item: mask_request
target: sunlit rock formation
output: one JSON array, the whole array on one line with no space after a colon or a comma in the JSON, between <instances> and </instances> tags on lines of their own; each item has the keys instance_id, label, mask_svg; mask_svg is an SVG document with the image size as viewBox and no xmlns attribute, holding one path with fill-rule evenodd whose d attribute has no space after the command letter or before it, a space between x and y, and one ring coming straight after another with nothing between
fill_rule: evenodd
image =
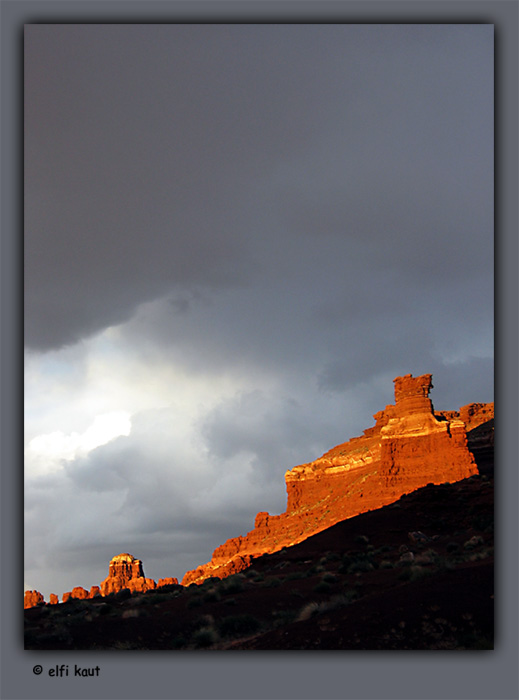
<instances>
[{"instance_id":1,"label":"sunlit rock formation","mask_svg":"<svg viewBox=\"0 0 519 700\"><path fill-rule=\"evenodd\" d=\"M435 413L429 394L432 387L432 374L415 377L409 374L394 380L395 403L374 415L375 425L364 431L363 435L337 446L315 461L297 466L286 473L287 507L283 514L272 516L262 511L256 517L254 529L246 535L230 539L214 551L211 561L185 574L181 584L199 583L211 576L222 578L248 567L253 558L297 543L341 520L390 504L405 494L431 483L455 482L477 473L477 466L467 444L467 425L472 428L493 418L493 404L471 404L456 411Z\"/></svg>"},{"instance_id":2,"label":"sunlit rock formation","mask_svg":"<svg viewBox=\"0 0 519 700\"><path fill-rule=\"evenodd\" d=\"M78 586L73 588L71 592L67 592L63 594L62 599L63 602L67 602L70 598L83 600L88 598L89 594L87 590L82 587Z\"/></svg>"},{"instance_id":3,"label":"sunlit rock formation","mask_svg":"<svg viewBox=\"0 0 519 700\"><path fill-rule=\"evenodd\" d=\"M160 578L157 583L157 588L160 588L164 586L174 585L178 585L178 579L174 577L168 577L164 578Z\"/></svg>"},{"instance_id":4,"label":"sunlit rock formation","mask_svg":"<svg viewBox=\"0 0 519 700\"><path fill-rule=\"evenodd\" d=\"M93 585L88 592L84 587L75 587L70 591L63 594L62 599L64 603L72 599L85 600L116 593L123 589L128 589L133 593L140 592L140 593L171 585L178 585L178 579L173 577L160 578L157 585L153 579L145 577L142 565L142 561L127 553L123 553L112 558L109 564L109 575L99 586ZM37 591L25 591L24 598L24 608L29 608L45 602L43 595ZM56 604L60 601L57 595L51 593L49 604Z\"/></svg>"},{"instance_id":5,"label":"sunlit rock formation","mask_svg":"<svg viewBox=\"0 0 519 700\"><path fill-rule=\"evenodd\" d=\"M112 558L109 564L109 575L100 585L101 595L105 596L111 593L115 593L123 589L128 589L132 592L144 592L148 590L154 589L156 585L154 580L144 576L142 561L127 553L122 553Z\"/></svg>"},{"instance_id":6,"label":"sunlit rock formation","mask_svg":"<svg viewBox=\"0 0 519 700\"><path fill-rule=\"evenodd\" d=\"M33 590L28 590L24 592L24 609L34 607L40 603L44 603L44 596L39 591Z\"/></svg>"}]
</instances>

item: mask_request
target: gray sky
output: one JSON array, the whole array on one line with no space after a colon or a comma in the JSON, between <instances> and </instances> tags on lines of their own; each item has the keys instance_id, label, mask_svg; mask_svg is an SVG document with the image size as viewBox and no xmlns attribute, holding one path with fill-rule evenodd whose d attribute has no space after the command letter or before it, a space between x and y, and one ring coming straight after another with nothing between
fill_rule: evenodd
<instances>
[{"instance_id":1,"label":"gray sky","mask_svg":"<svg viewBox=\"0 0 519 700\"><path fill-rule=\"evenodd\" d=\"M283 472L370 428L373 414L392 401L395 375L433 372L433 404L440 410L493 399L493 25L438 25L27 25L25 29L25 424L26 456L25 519L26 586L48 594L98 584L107 574L109 558L125 550L142 559L148 577L177 576L209 559L213 549L227 538L250 531L257 511L283 512L286 504Z\"/></svg>"}]
</instances>

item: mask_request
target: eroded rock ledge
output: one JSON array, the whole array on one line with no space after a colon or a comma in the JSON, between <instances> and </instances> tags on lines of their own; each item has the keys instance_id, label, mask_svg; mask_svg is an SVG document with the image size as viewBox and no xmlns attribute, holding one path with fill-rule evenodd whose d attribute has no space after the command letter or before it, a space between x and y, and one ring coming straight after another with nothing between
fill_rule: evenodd
<instances>
[{"instance_id":1,"label":"eroded rock ledge","mask_svg":"<svg viewBox=\"0 0 519 700\"><path fill-rule=\"evenodd\" d=\"M494 404L471 404L458 410L436 413L428 394L433 387L431 374L415 377L409 374L394 379L395 403L374 415L375 424L361 435L335 447L315 461L297 466L286 473L287 507L284 513L272 516L265 512L258 513L253 530L246 535L230 539L214 551L211 561L185 574L181 584L200 583L208 577L224 578L249 566L253 558L296 544L342 520L393 503L403 495L431 483L437 484L458 481L477 473L477 466L467 444L467 431L494 418Z\"/></svg>"}]
</instances>

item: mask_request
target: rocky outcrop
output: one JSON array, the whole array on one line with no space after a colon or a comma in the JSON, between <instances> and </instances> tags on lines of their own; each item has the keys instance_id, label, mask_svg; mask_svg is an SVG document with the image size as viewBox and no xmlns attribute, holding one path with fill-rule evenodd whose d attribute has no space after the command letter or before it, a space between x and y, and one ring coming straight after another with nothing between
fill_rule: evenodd
<instances>
[{"instance_id":1,"label":"rocky outcrop","mask_svg":"<svg viewBox=\"0 0 519 700\"><path fill-rule=\"evenodd\" d=\"M63 602L66 602L71 599L78 599L83 600L89 598L89 594L87 590L82 587L74 587L71 592L67 592L63 594L62 599Z\"/></svg>"},{"instance_id":2,"label":"rocky outcrop","mask_svg":"<svg viewBox=\"0 0 519 700\"><path fill-rule=\"evenodd\" d=\"M99 586L93 585L88 592L84 587L75 587L70 591L63 594L62 603L74 599L85 600L116 593L123 589L128 589L132 592L143 592L168 585L178 585L178 579L173 577L160 578L157 585L153 579L145 577L142 565L142 561L127 553L123 553L112 558L109 564L109 575ZM43 595L37 591L25 591L24 598L24 608L29 608L45 602ZM57 595L51 593L49 604L58 604L59 600Z\"/></svg>"},{"instance_id":3,"label":"rocky outcrop","mask_svg":"<svg viewBox=\"0 0 519 700\"><path fill-rule=\"evenodd\" d=\"M174 585L178 585L178 579L173 577L168 577L164 578L160 578L157 583L157 588L160 588L165 586Z\"/></svg>"},{"instance_id":4,"label":"rocky outcrop","mask_svg":"<svg viewBox=\"0 0 519 700\"><path fill-rule=\"evenodd\" d=\"M109 576L101 583L100 588L101 595L105 596L111 593L116 593L123 589L128 589L132 592L143 592L156 588L155 580L144 577L144 574L141 560L137 559L128 553L122 553L112 558L109 564Z\"/></svg>"},{"instance_id":5,"label":"rocky outcrop","mask_svg":"<svg viewBox=\"0 0 519 700\"><path fill-rule=\"evenodd\" d=\"M222 578L246 568L254 558L300 542L340 521L394 502L403 495L430 483L438 484L457 481L477 473L477 466L467 443L467 424L473 427L493 417L493 404L471 404L456 411L436 413L428 394L433 387L431 374L415 377L409 374L394 380L395 403L374 415L375 425L359 436L334 448L315 461L295 467L286 473L287 509L283 514L272 516L262 511L256 517L254 529L246 535L231 539L216 549L209 563L185 574L181 584L200 583L211 575Z\"/></svg>"},{"instance_id":6,"label":"rocky outcrop","mask_svg":"<svg viewBox=\"0 0 519 700\"><path fill-rule=\"evenodd\" d=\"M44 596L39 591L33 590L28 590L24 592L24 609L34 607L39 604L44 602Z\"/></svg>"}]
</instances>

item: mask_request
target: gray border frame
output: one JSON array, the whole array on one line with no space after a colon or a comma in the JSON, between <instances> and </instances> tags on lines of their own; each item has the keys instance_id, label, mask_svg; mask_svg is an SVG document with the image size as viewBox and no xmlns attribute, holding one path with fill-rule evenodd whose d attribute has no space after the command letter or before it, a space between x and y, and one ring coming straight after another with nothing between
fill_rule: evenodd
<instances>
[{"instance_id":1,"label":"gray border frame","mask_svg":"<svg viewBox=\"0 0 519 700\"><path fill-rule=\"evenodd\" d=\"M517 472L518 394L518 152L518 0L405 1L253 1L217 2L209 0L174 1L0 0L1 118L1 246L0 250L1 362L0 420L1 432L1 540L0 651L2 700L61 698L208 700L243 698L262 700L268 698L378 700L408 699L513 700L519 698L518 659L518 476ZM155 652L117 653L24 651L22 638L23 466L21 439L23 420L22 267L23 177L22 166L23 46L23 23L242 22L354 22L491 23L495 25L496 131L495 221L497 370L496 515L498 552L496 574L496 649L491 652L236 652L182 653ZM101 677L84 679L38 677L31 671L38 662L46 669L55 664L101 666Z\"/></svg>"}]
</instances>

